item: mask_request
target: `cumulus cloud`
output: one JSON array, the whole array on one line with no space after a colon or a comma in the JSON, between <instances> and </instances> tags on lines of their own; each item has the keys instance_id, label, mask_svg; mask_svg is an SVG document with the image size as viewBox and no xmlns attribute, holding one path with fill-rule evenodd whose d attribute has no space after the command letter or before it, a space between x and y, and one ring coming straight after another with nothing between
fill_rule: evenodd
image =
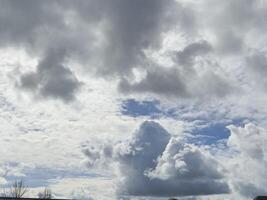
<instances>
[{"instance_id":1,"label":"cumulus cloud","mask_svg":"<svg viewBox=\"0 0 267 200\"><path fill-rule=\"evenodd\" d=\"M215 194L230 194L240 199L247 198L252 198L258 195L266 195L266 173L267 161L265 144L266 138L266 129L250 123L240 127L233 125L227 126L231 133L230 137L226 140L227 144L220 152L220 145L215 147L215 151L206 146L197 146L191 143L185 138L181 136L172 137L168 132L157 123L153 122L144 122L134 134L131 139L114 143L97 143L97 145L90 143L84 146L84 152L88 160L88 167L92 169L102 167L111 172L116 177L115 181L118 195L147 196L183 196Z\"/></svg>"},{"instance_id":2,"label":"cumulus cloud","mask_svg":"<svg viewBox=\"0 0 267 200\"><path fill-rule=\"evenodd\" d=\"M190 195L213 194L228 193L229 189L227 184L224 180L224 176L220 164L206 151L193 145L185 143L185 141L179 138L172 138L168 132L157 123L153 122L144 122L130 140L119 142L107 148L105 145L100 148L93 147L85 148L84 151L89 160L89 166L93 167L92 163L104 165L103 163L108 164L112 167L117 177L116 181L118 194L123 195L146 196L173 196Z\"/></svg>"},{"instance_id":3,"label":"cumulus cloud","mask_svg":"<svg viewBox=\"0 0 267 200\"><path fill-rule=\"evenodd\" d=\"M265 187L267 174L266 172L267 162L267 154L265 146L266 142L266 130L258 126L249 123L242 127L237 127L233 125L229 126L230 132L231 130L231 135L228 140L228 145L236 151L237 151L236 155L226 164L229 170L230 174L230 179L232 183L234 191L238 191L243 196L252 198L257 195L266 195L267 191Z\"/></svg>"},{"instance_id":4,"label":"cumulus cloud","mask_svg":"<svg viewBox=\"0 0 267 200\"><path fill-rule=\"evenodd\" d=\"M191 180L192 179L198 179L202 180L206 178L217 179L222 178L222 174L219 173L218 168L218 163L213 159L207 153L205 154L197 147L190 144L186 144L181 138L172 138L169 142L162 156L158 157L158 163L155 169L149 170L148 175L152 178L159 178L164 180L166 179L175 178ZM197 162L194 164L192 163Z\"/></svg>"}]
</instances>

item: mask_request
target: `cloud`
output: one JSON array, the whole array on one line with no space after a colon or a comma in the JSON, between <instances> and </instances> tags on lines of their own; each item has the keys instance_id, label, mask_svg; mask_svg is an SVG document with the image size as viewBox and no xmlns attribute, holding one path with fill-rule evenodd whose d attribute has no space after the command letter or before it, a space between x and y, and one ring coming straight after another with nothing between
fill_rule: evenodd
<instances>
[{"instance_id":1,"label":"cloud","mask_svg":"<svg viewBox=\"0 0 267 200\"><path fill-rule=\"evenodd\" d=\"M6 170L1 167L0 172L0 185L4 185L7 184L7 181L5 177L6 173Z\"/></svg>"},{"instance_id":2,"label":"cloud","mask_svg":"<svg viewBox=\"0 0 267 200\"><path fill-rule=\"evenodd\" d=\"M213 53L213 47L209 42L204 40L199 40L201 41L191 43L184 47L184 49L180 51L173 51L173 60L175 63L175 68L178 69L180 76L182 76L181 82L185 84L185 88L187 88L187 92L191 98L198 97L207 96L224 97L232 93L235 89L234 83L230 84L225 76L221 71L216 71L216 64L212 63L210 58L208 55ZM205 69L203 70L199 70L199 65ZM200 60L203 59L203 61Z\"/></svg>"},{"instance_id":3,"label":"cloud","mask_svg":"<svg viewBox=\"0 0 267 200\"><path fill-rule=\"evenodd\" d=\"M218 170L218 164L208 153L204 154L199 148L191 144L187 144L180 138L172 138L169 142L163 154L158 158L158 162L156 168L149 171L148 172L149 177L154 178L158 178L163 180L167 180L171 178L175 178L187 181L198 180L202 181L206 178L207 179L219 179L223 178L222 174Z\"/></svg>"},{"instance_id":4,"label":"cloud","mask_svg":"<svg viewBox=\"0 0 267 200\"><path fill-rule=\"evenodd\" d=\"M118 142L113 142L92 144L84 147L84 152L88 159L90 169L104 167L116 177L115 181L118 195L143 196L183 196L215 194L230 194L241 199L246 198L251 198L257 195L267 195L267 190L262 186L266 184L266 170L267 164L266 160L265 138L266 130L256 125L249 123L241 127L234 125L226 126L230 131L230 137L224 141L227 143L222 147L220 143L209 146L197 146L189 142L185 138L180 136L176 137L172 136L157 123L153 122L144 122L129 140Z\"/></svg>"},{"instance_id":5,"label":"cloud","mask_svg":"<svg viewBox=\"0 0 267 200\"><path fill-rule=\"evenodd\" d=\"M233 189L233 191L237 191L243 196L252 198L257 195L266 195L267 191L265 187L267 174L265 170L267 166L267 154L265 146L266 136L266 129L250 123L249 123L242 127L237 127L233 125L229 126L228 127L231 133L231 134L228 140L228 145L236 152L232 158L228 158L228 163L225 164L230 174L229 175Z\"/></svg>"},{"instance_id":6,"label":"cloud","mask_svg":"<svg viewBox=\"0 0 267 200\"><path fill-rule=\"evenodd\" d=\"M118 86L119 90L125 94L129 94L133 93L138 94L152 94L163 97L165 96L178 98L197 99L208 96L211 97L223 97L235 93L237 89L236 85L233 81L228 79L218 68L220 68L205 58L205 55L212 51L212 47L205 41L202 41L190 44L181 51L176 52L172 52L173 56L174 66L170 67L166 67L157 65L151 66L146 70L142 79L138 81L131 81L130 79L122 78ZM198 57L204 59L204 62L201 67L205 70L199 70L199 64L197 61Z\"/></svg>"},{"instance_id":7,"label":"cloud","mask_svg":"<svg viewBox=\"0 0 267 200\"><path fill-rule=\"evenodd\" d=\"M88 191L83 188L79 188L77 189L72 191L71 196L73 199L86 200L94 200L94 199Z\"/></svg>"},{"instance_id":8,"label":"cloud","mask_svg":"<svg viewBox=\"0 0 267 200\"><path fill-rule=\"evenodd\" d=\"M215 161L209 153L202 149L190 144L186 144L185 141L178 138L172 138L170 134L157 123L148 121L143 123L130 140L119 142L108 146L88 147L84 149L84 153L88 158L90 167L102 165L104 164L114 168L113 169L117 178L117 194L122 195L147 196L173 196L190 195L213 194L227 193L229 190L228 186L224 179L219 163Z\"/></svg>"},{"instance_id":9,"label":"cloud","mask_svg":"<svg viewBox=\"0 0 267 200\"><path fill-rule=\"evenodd\" d=\"M55 98L65 101L71 101L75 99L80 77L86 74L92 75L98 78L116 79L119 91L126 95L152 94L160 97L171 96L175 98L187 98L196 99L204 97L217 97L221 98L238 93L242 86L236 86L240 79L232 72L227 71L229 66L225 66L223 62L227 56L246 56L249 48L254 48L258 49L260 41L254 42L255 34L259 35L259 40L263 38L264 27L262 23L266 17L266 5L258 1L239 0L234 2L228 1L206 1L196 2L152 0L143 1L117 0L111 2L106 0L91 0L86 2L56 1L50 4L28 0L23 3L3 1L0 24L0 43L1 47L14 47L18 49L24 49L31 57L40 61L35 72L20 74L21 89L27 89L42 98ZM153 54L160 52L164 59L170 59L174 64L170 67L166 67L166 62L157 63L150 55L149 50ZM182 36L179 45L175 44L166 47L164 41L171 39L170 31L175 37ZM143 79L136 81L135 70L145 71ZM42 67L44 60L54 67ZM45 70L49 78L41 82ZM55 71L60 72L60 77L55 78ZM66 66L66 60L74 65ZM51 56L51 48L55 55ZM58 54L59 58L53 61Z\"/></svg>"},{"instance_id":10,"label":"cloud","mask_svg":"<svg viewBox=\"0 0 267 200\"><path fill-rule=\"evenodd\" d=\"M253 85L256 86L257 89L262 89L260 90L266 91L267 87L267 82L264 77L267 75L267 71L266 68L267 64L267 60L266 53L261 51L255 51L251 53L253 54L247 56L246 61L246 68L248 71L248 77L252 82ZM260 79L262 81L257 81Z\"/></svg>"},{"instance_id":11,"label":"cloud","mask_svg":"<svg viewBox=\"0 0 267 200\"><path fill-rule=\"evenodd\" d=\"M161 95L165 95L178 96L184 97L188 96L188 92L186 90L186 86L183 82L178 70L174 68L170 69L166 69L159 67L157 68L148 70L144 79L139 82L135 83L131 83L127 80L126 79L122 79L119 85L119 88L122 92L127 93L132 93L130 92L137 93L152 93Z\"/></svg>"},{"instance_id":12,"label":"cloud","mask_svg":"<svg viewBox=\"0 0 267 200\"><path fill-rule=\"evenodd\" d=\"M251 71L258 75L265 75L267 74L267 70L265 66L267 65L267 60L266 56L264 52L256 52L254 53L248 57L247 56L247 61L248 67L250 70Z\"/></svg>"},{"instance_id":13,"label":"cloud","mask_svg":"<svg viewBox=\"0 0 267 200\"><path fill-rule=\"evenodd\" d=\"M194 61L195 57L204 55L212 51L212 48L210 44L206 41L200 41L198 42L192 43L187 46L181 51L176 52L175 54L175 58L180 65L191 67L194 63Z\"/></svg>"},{"instance_id":14,"label":"cloud","mask_svg":"<svg viewBox=\"0 0 267 200\"><path fill-rule=\"evenodd\" d=\"M117 0L111 2L107 0L91 0L86 2L56 1L50 4L28 0L22 3L17 1L4 1L1 9L0 32L0 44L1 48L10 47L25 50L32 58L40 60L36 72L28 73L22 73L19 78L22 88L27 89L42 98L56 98L65 101L75 100L76 92L79 87L79 77L88 73L99 78L114 79L118 82L118 89L124 94L150 94L162 97L167 95L177 98L189 98L196 99L209 96L222 97L238 93L241 87L236 88L232 76L238 84L240 79L231 72L227 72L228 66L219 62L228 56L241 56L243 60L250 48L259 49L263 38L266 4L261 1L255 1L239 0L234 2L228 1L206 1L196 2L152 0L143 1ZM164 59L171 59L174 66L166 67L165 61L162 66L152 58L148 51L155 53L162 52ZM176 37L182 35L181 46L174 44L166 47L164 41L171 38L170 32ZM136 79L134 70L141 70L145 71L144 79L137 81L131 81ZM79 65L66 66L66 60ZM43 82L44 71L49 77ZM44 67L43 62L54 67ZM258 40L255 42L255 35L259 35ZM62 75L56 78L58 73Z\"/></svg>"},{"instance_id":15,"label":"cloud","mask_svg":"<svg viewBox=\"0 0 267 200\"><path fill-rule=\"evenodd\" d=\"M125 74L131 73L132 68L136 67L139 65L143 65L143 61L145 57L144 50L155 45L159 45L161 41L161 34L167 26L171 16L168 11L171 7L169 6L176 6L174 1L150 0L144 1L140 0L134 1L126 0L117 0L113 1L99 1L107 10L105 18L108 22L109 29L107 35L107 46L104 51L105 67L99 70L106 74Z\"/></svg>"},{"instance_id":16,"label":"cloud","mask_svg":"<svg viewBox=\"0 0 267 200\"><path fill-rule=\"evenodd\" d=\"M1 29L0 34L1 38L0 45L3 47L12 47L25 49L28 54L43 60L39 64L39 71L37 73L23 74L21 78L22 85L27 88L37 88L44 71L49 76L39 92L41 97L58 97L66 101L72 100L74 96L73 92L77 86L76 81L72 78L66 78L72 76L70 71L66 67L62 67L64 59L62 55L67 54L68 59L84 65L84 69L105 77L116 75L122 76L131 74L134 67L143 65L143 61L145 57L144 50L161 43L161 34L169 25L168 21L173 16L169 11L170 5L174 8L176 4L174 1L152 0L143 1L117 0L112 2L105 0L97 1L93 0L86 2L78 1L74 3L70 1L56 1L50 4L28 0L25 3L4 1L2 8L0 25ZM59 88L53 88L49 86L57 84ZM55 71L63 74L58 77ZM53 65L53 66L44 66L43 63ZM52 50L55 55L52 56L51 49L56 49ZM58 54L62 58L55 58ZM101 12L94 12L97 10L101 10Z\"/></svg>"},{"instance_id":17,"label":"cloud","mask_svg":"<svg viewBox=\"0 0 267 200\"><path fill-rule=\"evenodd\" d=\"M68 58L81 54L87 48L80 43L88 39L82 34L77 35L77 31L72 31L72 27L66 24L65 21L67 17L62 11L63 7L67 6L69 3L62 5L57 1L50 4L28 0L22 3L15 1L14 2L4 1L1 14L0 26L2 27L0 32L1 38L1 47L12 47L24 50L28 55L41 61L37 65L36 72L22 73L19 79L18 88L25 89L34 93L35 97L46 98L53 98L60 99L66 102L71 101L75 99L75 93L79 87L80 83L73 73L64 63Z\"/></svg>"},{"instance_id":18,"label":"cloud","mask_svg":"<svg viewBox=\"0 0 267 200\"><path fill-rule=\"evenodd\" d=\"M20 88L25 88L42 98L57 98L67 102L75 99L76 92L79 87L79 69L75 67L68 68L64 62L69 61L80 64L83 72L89 72L97 77L114 78L119 82L118 89L125 94L138 93L147 93L161 96L170 95L174 97L193 98L209 95L223 97L232 91L229 83L221 73L214 72L212 64L206 64L207 72L203 72L195 67L199 62L198 58L205 58L207 54L216 52L211 41L205 39L194 39L195 42L186 42L184 49L177 51L172 51L171 59L177 64L169 69L156 63L155 66L146 64L154 62L147 53L147 50L156 51L164 47L163 42L168 31L173 31L177 26L187 33L198 28L198 19L194 17L197 12L194 7L191 8L185 4L173 1L153 0L141 1L119 0L113 1L101 0L97 1L93 0L86 2L78 1L74 4L70 1L56 1L51 4L29 0L23 3L4 1L3 8L0 34L2 47L10 46L23 49L34 58L40 60L36 72L22 74L20 78ZM135 77L134 68L146 71L146 77L137 83L129 81ZM49 77L44 82L44 76ZM199 84L203 90L198 89Z\"/></svg>"},{"instance_id":19,"label":"cloud","mask_svg":"<svg viewBox=\"0 0 267 200\"><path fill-rule=\"evenodd\" d=\"M243 127L231 126L231 136L221 133L227 123L242 118L249 118L266 128L266 35L267 3L261 0L239 0L231 1L209 0L203 1L181 0L116 0L60 1L56 0L49 4L44 1L27 0L22 2L2 0L0 11L0 100L2 140L1 144L4 153L0 156L3 162L16 160L37 166L41 165L50 168L81 168L79 161L84 158L80 151L80 143L90 137L92 141L84 147L87 163L91 170L103 170L105 175L110 173L116 177L118 192L122 194L165 196L171 195L218 194L231 191L231 195L238 195L242 198L252 197L258 193L265 194L266 176L266 154L264 144L266 130L255 125L247 125ZM131 139L125 140L133 126L152 115L161 115L156 119L174 134L179 133L179 129L195 130L197 136L204 131L215 138L204 144L211 146L196 146L179 137L173 137L158 125L150 122L144 123ZM127 113L120 112L125 98L134 99L152 106L150 110L137 111L126 105ZM55 99L68 103L79 99L75 104L57 104L56 110L53 101L35 103L28 107L27 95L21 95L16 92L28 92L38 99ZM193 128L203 126L204 119L212 132ZM219 155L209 151L215 146L219 150L223 145L224 149ZM174 117L167 117L168 108L174 108ZM215 123L223 121L223 127L212 127L211 120ZM152 98L158 100L160 107L146 100ZM15 92L11 86L13 80L17 80ZM194 143L200 144L197 137ZM20 70L12 70L18 66ZM103 142L108 136L110 140Z\"/></svg>"},{"instance_id":20,"label":"cloud","mask_svg":"<svg viewBox=\"0 0 267 200\"><path fill-rule=\"evenodd\" d=\"M35 93L36 96L40 96L46 98L52 98L61 99L67 102L71 101L75 98L75 94L81 86L81 82L77 78L70 69L63 65L64 58L66 57L63 52L54 50L52 49L39 63L37 67L36 72L31 72L23 74L18 82L18 87L29 90Z\"/></svg>"},{"instance_id":21,"label":"cloud","mask_svg":"<svg viewBox=\"0 0 267 200\"><path fill-rule=\"evenodd\" d=\"M208 1L193 5L198 17L196 22L197 28L198 33L203 33L203 31L207 31L210 33L207 35L214 37L214 39L210 38L213 44L215 51L221 55L234 56L242 54L246 54L247 50L255 45L255 37L257 35L261 37L264 32L265 27L263 25L264 21L266 18L266 3L258 0L253 1L243 0L238 0L236 1Z\"/></svg>"}]
</instances>

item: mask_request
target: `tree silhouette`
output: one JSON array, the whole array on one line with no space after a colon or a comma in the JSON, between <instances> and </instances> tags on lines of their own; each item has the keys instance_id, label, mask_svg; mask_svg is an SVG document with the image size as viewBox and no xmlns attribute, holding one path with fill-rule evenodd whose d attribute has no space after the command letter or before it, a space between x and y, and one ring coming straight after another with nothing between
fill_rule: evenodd
<instances>
[{"instance_id":1,"label":"tree silhouette","mask_svg":"<svg viewBox=\"0 0 267 200\"><path fill-rule=\"evenodd\" d=\"M47 188L45 188L43 192L39 192L38 195L39 198L42 199L52 199L52 193L51 189Z\"/></svg>"},{"instance_id":2,"label":"tree silhouette","mask_svg":"<svg viewBox=\"0 0 267 200\"><path fill-rule=\"evenodd\" d=\"M22 179L21 180L17 180L13 182L13 183L8 190L4 190L4 196L7 197L12 197L16 199L22 198L29 190L27 184L26 186Z\"/></svg>"}]
</instances>

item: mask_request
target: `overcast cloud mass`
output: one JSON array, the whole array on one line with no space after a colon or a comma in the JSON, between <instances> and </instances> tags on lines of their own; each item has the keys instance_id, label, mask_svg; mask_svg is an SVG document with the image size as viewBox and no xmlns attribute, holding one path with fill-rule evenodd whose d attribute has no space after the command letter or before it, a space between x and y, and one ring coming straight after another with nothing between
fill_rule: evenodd
<instances>
[{"instance_id":1,"label":"overcast cloud mass","mask_svg":"<svg viewBox=\"0 0 267 200\"><path fill-rule=\"evenodd\" d=\"M267 95L267 39L266 34L267 2L260 0L107 0L57 0L53 1L19 0L0 0L0 156L0 193L14 181L22 178L30 187L29 197L34 197L45 187L51 188L55 197L97 200L126 199L167 199L171 197L182 199L251 199L257 195L267 195L267 151L266 147L267 133L266 107Z\"/></svg>"}]
</instances>

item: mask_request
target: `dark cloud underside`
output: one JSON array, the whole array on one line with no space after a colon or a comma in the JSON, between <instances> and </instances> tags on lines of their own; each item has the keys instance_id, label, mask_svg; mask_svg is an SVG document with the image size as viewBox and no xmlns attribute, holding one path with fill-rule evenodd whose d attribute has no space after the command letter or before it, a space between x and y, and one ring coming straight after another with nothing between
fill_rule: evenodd
<instances>
[{"instance_id":1,"label":"dark cloud underside","mask_svg":"<svg viewBox=\"0 0 267 200\"><path fill-rule=\"evenodd\" d=\"M171 138L170 134L158 124L154 122L144 122L129 141L122 142L111 146L110 144L91 147L84 149L84 153L88 156L90 167L105 165L116 163L117 169L113 169L118 173L117 192L121 195L150 196L176 196L214 194L228 193L229 189L227 184L224 179L224 175L220 171L219 163L210 155L192 145L184 143L184 141L178 138Z\"/></svg>"}]
</instances>

